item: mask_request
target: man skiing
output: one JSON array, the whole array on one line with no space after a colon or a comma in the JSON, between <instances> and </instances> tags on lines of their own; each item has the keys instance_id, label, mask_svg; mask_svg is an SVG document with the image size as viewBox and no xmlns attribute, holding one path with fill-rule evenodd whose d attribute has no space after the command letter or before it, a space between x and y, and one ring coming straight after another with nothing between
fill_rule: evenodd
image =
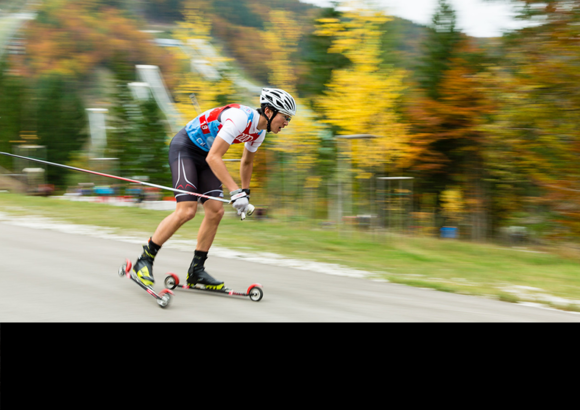
<instances>
[{"instance_id":1,"label":"man skiing","mask_svg":"<svg viewBox=\"0 0 580 410\"><path fill-rule=\"evenodd\" d=\"M239 215L248 211L253 161L257 150L265 138L266 132L278 133L287 126L296 112L296 103L291 95L281 89L263 88L260 97L260 109L254 109L238 104L231 104L206 111L191 121L175 135L171 142L169 152L169 160L174 188L215 197L223 197L222 183L228 189L232 205ZM213 278L205 269L204 264L224 213L222 202L183 193L175 193L176 209L160 223L153 235L143 247L143 252L134 265L133 269L140 281L147 286L154 285L153 264L155 257L163 244L184 224L193 218L196 214L199 198L203 206L205 215L198 232L197 243L193 259L187 273L187 284L191 287L198 284L210 289L218 290L224 288L224 283ZM223 158L231 144L245 143L240 166L241 189L236 183L226 168Z\"/></svg>"}]
</instances>

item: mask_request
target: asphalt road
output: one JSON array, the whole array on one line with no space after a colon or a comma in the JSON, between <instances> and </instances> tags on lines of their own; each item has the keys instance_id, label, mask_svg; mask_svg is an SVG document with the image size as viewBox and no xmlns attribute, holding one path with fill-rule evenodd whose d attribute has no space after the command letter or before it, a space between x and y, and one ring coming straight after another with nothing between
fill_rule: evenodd
<instances>
[{"instance_id":1,"label":"asphalt road","mask_svg":"<svg viewBox=\"0 0 580 410\"><path fill-rule=\"evenodd\" d=\"M0 221L0 290L0 322L289 322L539 322L580 321L579 314L519 305L476 297L454 294L356 278L337 276L228 258L210 257L206 263L208 271L234 289L245 291L250 284L257 282L263 284L264 298L258 303L249 299L197 292L175 290L175 295L169 308L161 309L153 298L128 279L119 277L116 271L126 258L134 260L142 250L140 245L112 239L11 225L6 221ZM184 279L193 252L163 248L155 262L156 291L161 291L166 272L174 272Z\"/></svg>"}]
</instances>

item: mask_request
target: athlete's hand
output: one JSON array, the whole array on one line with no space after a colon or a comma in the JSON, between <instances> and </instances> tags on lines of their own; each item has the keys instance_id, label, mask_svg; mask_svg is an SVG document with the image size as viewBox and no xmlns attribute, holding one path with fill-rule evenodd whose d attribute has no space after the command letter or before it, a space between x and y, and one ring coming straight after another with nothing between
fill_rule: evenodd
<instances>
[{"instance_id":1,"label":"athlete's hand","mask_svg":"<svg viewBox=\"0 0 580 410\"><path fill-rule=\"evenodd\" d=\"M251 204L249 204L246 211L246 214L242 214L242 218L240 219L244 220L246 215L249 216L251 216L253 213L255 209L255 207Z\"/></svg>"},{"instance_id":2,"label":"athlete's hand","mask_svg":"<svg viewBox=\"0 0 580 410\"><path fill-rule=\"evenodd\" d=\"M230 192L232 205L236 210L238 215L241 216L241 219L244 220L247 212L249 211L250 215L253 211L253 206L249 205L248 196L243 190L239 189L234 191Z\"/></svg>"}]
</instances>

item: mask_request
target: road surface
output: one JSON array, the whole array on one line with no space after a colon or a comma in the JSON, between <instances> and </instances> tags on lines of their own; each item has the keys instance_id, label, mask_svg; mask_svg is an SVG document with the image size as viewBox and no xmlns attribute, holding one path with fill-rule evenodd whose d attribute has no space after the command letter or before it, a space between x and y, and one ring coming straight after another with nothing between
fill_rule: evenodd
<instances>
[{"instance_id":1,"label":"road surface","mask_svg":"<svg viewBox=\"0 0 580 410\"><path fill-rule=\"evenodd\" d=\"M258 303L245 298L175 290L175 296L168 309L161 309L154 299L132 282L117 275L118 268L127 257L134 260L141 250L140 244L108 238L14 225L7 219L0 221L0 286L2 293L0 300L0 322L289 322L539 322L580 321L580 314L514 304L483 298L435 291L351 277L345 277L242 260L211 256L205 264L209 272L236 290L246 290L250 284L257 282L263 284L264 298ZM165 248L159 254L155 262L156 291L162 290L166 272L174 272L184 279L193 251Z\"/></svg>"}]
</instances>

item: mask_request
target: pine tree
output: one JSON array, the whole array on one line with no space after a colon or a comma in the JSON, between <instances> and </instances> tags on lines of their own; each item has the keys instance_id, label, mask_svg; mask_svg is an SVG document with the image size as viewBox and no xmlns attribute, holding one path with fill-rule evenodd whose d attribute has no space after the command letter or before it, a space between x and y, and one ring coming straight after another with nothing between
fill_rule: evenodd
<instances>
[{"instance_id":1,"label":"pine tree","mask_svg":"<svg viewBox=\"0 0 580 410\"><path fill-rule=\"evenodd\" d=\"M108 135L107 155L119 159L120 172L124 177L147 176L150 182L163 185L167 185L171 180L171 176L168 161L168 135L165 121L162 114L153 99L144 102L140 102L134 99L126 83L118 81L116 86L115 105L109 110L111 129Z\"/></svg>"},{"instance_id":2,"label":"pine tree","mask_svg":"<svg viewBox=\"0 0 580 410\"><path fill-rule=\"evenodd\" d=\"M298 92L304 97L309 98L318 96L326 90L327 85L330 81L333 70L345 68L351 64L350 60L340 53L330 53L329 50L336 36L313 32L304 38L299 45L302 69L308 74L299 76L297 86ZM316 27L320 28L326 19L337 20L341 19L342 13L332 8L324 8L317 18Z\"/></svg>"},{"instance_id":3,"label":"pine tree","mask_svg":"<svg viewBox=\"0 0 580 410\"><path fill-rule=\"evenodd\" d=\"M42 77L39 81L37 96L37 132L39 145L46 145L47 161L64 164L70 161L72 153L81 149L87 140L88 121L83 104L78 94L78 85L72 80L58 74L50 74ZM46 172L47 183L52 184L59 188L65 188L66 180L65 173L57 167L47 167Z\"/></svg>"},{"instance_id":4,"label":"pine tree","mask_svg":"<svg viewBox=\"0 0 580 410\"><path fill-rule=\"evenodd\" d=\"M461 40L461 34L456 28L456 12L446 0L439 0L437 9L432 19L432 24L428 29L428 36L422 46L424 57L420 59L420 64L415 70L418 82L421 89L425 90L427 96L434 99L438 99L440 83L445 73L448 70L451 60L455 55L457 43Z\"/></svg>"},{"instance_id":5,"label":"pine tree","mask_svg":"<svg viewBox=\"0 0 580 410\"><path fill-rule=\"evenodd\" d=\"M27 125L30 127L31 121L30 114L26 102L28 99L29 92L26 86L26 82L22 77L8 73L8 65L5 61L0 63L0 152L13 152L13 144L9 142L18 140L22 127ZM0 156L0 166L1 166L11 171L13 163L12 158L5 156ZM28 131L35 131L34 127L25 130Z\"/></svg>"}]
</instances>

